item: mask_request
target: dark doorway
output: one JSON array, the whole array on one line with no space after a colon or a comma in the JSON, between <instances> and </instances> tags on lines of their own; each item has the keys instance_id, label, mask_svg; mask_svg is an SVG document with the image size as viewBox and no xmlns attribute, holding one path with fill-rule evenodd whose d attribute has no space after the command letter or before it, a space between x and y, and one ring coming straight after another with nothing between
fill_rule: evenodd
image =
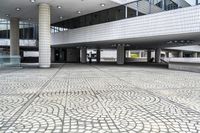
<instances>
[{"instance_id":1,"label":"dark doorway","mask_svg":"<svg viewBox=\"0 0 200 133\"><path fill-rule=\"evenodd\" d=\"M55 50L55 62L59 62L60 58L60 52L57 48L57 50Z\"/></svg>"},{"instance_id":2,"label":"dark doorway","mask_svg":"<svg viewBox=\"0 0 200 133\"><path fill-rule=\"evenodd\" d=\"M62 48L58 48L56 49L55 50L55 62L58 63L65 63L66 61L66 55L65 57L66 53L66 49Z\"/></svg>"}]
</instances>

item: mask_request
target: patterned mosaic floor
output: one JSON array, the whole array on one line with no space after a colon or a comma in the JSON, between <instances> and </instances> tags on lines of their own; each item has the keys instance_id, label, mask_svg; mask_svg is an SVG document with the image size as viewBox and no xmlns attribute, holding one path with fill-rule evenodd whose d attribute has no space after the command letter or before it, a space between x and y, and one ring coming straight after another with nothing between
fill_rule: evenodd
<instances>
[{"instance_id":1,"label":"patterned mosaic floor","mask_svg":"<svg viewBox=\"0 0 200 133\"><path fill-rule=\"evenodd\" d=\"M200 133L200 74L188 72L174 71L159 68L155 68L126 66L106 66L71 64L66 64L47 69L40 69L32 68L9 72L0 74L0 132L12 133L16 133L20 132L24 133L28 132L33 133L37 132L40 133L103 133L163 133Z\"/></svg>"}]
</instances>

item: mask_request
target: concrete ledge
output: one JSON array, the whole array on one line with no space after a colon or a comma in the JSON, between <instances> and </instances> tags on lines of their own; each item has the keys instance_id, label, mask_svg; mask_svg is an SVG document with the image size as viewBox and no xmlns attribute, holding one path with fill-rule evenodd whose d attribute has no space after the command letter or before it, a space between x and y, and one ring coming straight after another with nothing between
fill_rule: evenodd
<instances>
[{"instance_id":1,"label":"concrete ledge","mask_svg":"<svg viewBox=\"0 0 200 133\"><path fill-rule=\"evenodd\" d=\"M177 70L188 71L192 72L196 72L200 73L200 63L196 63L192 62L194 63L188 62L169 62L168 67L170 69Z\"/></svg>"}]
</instances>

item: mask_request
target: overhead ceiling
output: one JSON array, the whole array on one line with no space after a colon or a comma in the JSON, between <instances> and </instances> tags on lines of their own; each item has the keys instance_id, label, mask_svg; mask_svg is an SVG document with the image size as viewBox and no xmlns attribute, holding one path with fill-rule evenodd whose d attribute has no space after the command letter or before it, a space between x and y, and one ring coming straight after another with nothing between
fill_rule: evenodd
<instances>
[{"instance_id":1,"label":"overhead ceiling","mask_svg":"<svg viewBox=\"0 0 200 133\"><path fill-rule=\"evenodd\" d=\"M51 23L54 23L60 21L60 16L63 16L63 19L67 19L79 16L98 11L117 6L120 4L110 0L36 0L36 2L32 3L31 4L30 0L1 0L0 3L0 18L19 17L22 20L26 20L33 21L37 22L38 16L38 4L41 3L48 3L51 7ZM18 7L22 9L20 11L16 11L17 6ZM60 9L56 7L60 5L62 8ZM81 14L77 13L77 11L81 11ZM106 4L104 5L106 6L101 6L102 3ZM7 13L10 16L8 17L6 16Z\"/></svg>"}]
</instances>

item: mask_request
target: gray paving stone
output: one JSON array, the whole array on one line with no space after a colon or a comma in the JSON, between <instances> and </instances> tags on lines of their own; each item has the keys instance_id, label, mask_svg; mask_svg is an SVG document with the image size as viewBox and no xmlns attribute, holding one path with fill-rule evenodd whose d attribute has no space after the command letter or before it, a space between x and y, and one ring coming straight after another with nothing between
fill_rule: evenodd
<instances>
[{"instance_id":1,"label":"gray paving stone","mask_svg":"<svg viewBox=\"0 0 200 133\"><path fill-rule=\"evenodd\" d=\"M146 133L150 132L153 133L159 132L163 133L174 132L189 132L193 133L200 132L200 74L187 72L167 70L168 69L126 66L87 65L73 64L67 64L47 69L26 68L16 71L0 72L0 132L44 132L83 133L133 133L142 132Z\"/></svg>"}]
</instances>

